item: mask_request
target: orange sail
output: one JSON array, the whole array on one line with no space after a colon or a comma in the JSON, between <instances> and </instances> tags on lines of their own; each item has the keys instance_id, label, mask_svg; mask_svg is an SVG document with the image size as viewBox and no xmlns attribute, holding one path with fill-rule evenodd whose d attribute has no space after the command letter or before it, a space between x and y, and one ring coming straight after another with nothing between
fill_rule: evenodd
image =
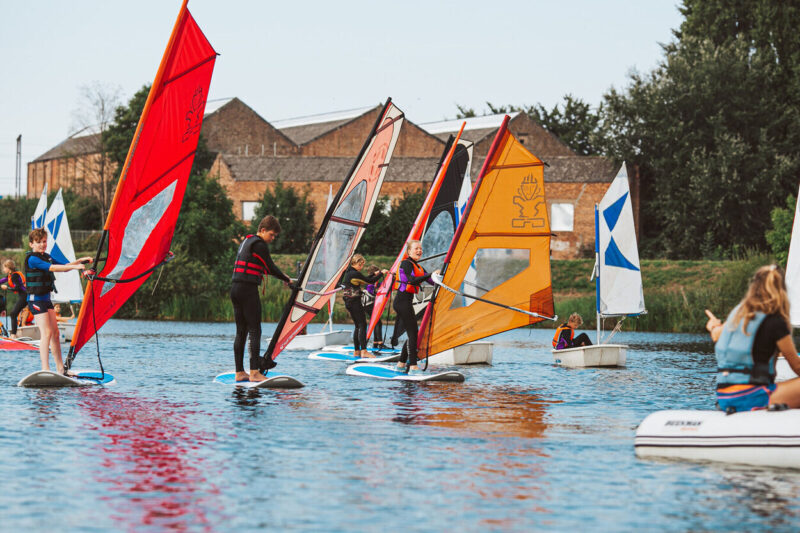
<instances>
[{"instance_id":1,"label":"orange sail","mask_svg":"<svg viewBox=\"0 0 800 533\"><path fill-rule=\"evenodd\" d=\"M146 102L127 156L106 221L95 261L96 274L90 278L74 332L67 364L67 369L77 353L150 276L153 271L171 258L170 246L198 143L211 76L217 55L188 10L185 1L182 6Z\"/></svg>"},{"instance_id":2,"label":"orange sail","mask_svg":"<svg viewBox=\"0 0 800 533\"><path fill-rule=\"evenodd\" d=\"M526 149L507 129L508 121L506 117L497 134L474 188L462 220L448 252L442 276L442 282L422 321L419 338L419 357L423 358L460 345L552 317L554 313L549 256L551 235L544 192L543 163Z\"/></svg>"}]
</instances>

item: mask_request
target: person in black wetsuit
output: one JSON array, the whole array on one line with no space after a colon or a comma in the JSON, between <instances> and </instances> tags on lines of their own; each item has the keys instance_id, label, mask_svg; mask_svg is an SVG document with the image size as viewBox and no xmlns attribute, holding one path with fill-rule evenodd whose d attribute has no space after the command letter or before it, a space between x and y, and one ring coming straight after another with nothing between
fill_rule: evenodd
<instances>
[{"instance_id":1,"label":"person in black wetsuit","mask_svg":"<svg viewBox=\"0 0 800 533\"><path fill-rule=\"evenodd\" d=\"M420 371L417 365L417 347L418 325L413 306L413 297L420 289L420 284L425 281L432 284L430 278L431 274L426 272L417 262L423 256L422 243L418 240L412 240L407 243L408 257L401 262L396 280L393 285L393 289L397 292L394 302L393 307L406 329L407 340L403 348L400 361L397 366L398 371L406 371L410 374L416 374ZM433 273L439 274L438 270Z\"/></svg>"},{"instance_id":2,"label":"person in black wetsuit","mask_svg":"<svg viewBox=\"0 0 800 533\"><path fill-rule=\"evenodd\" d=\"M351 260L350 265L343 275L342 282L344 286L343 297L345 306L354 322L354 331L353 335L354 347L354 356L359 357L375 357L367 351L367 340L366 336L367 324L365 312L361 299L362 288L369 284L378 281L387 270L377 272L370 276L365 276L361 272L365 264L365 258L360 254L355 254Z\"/></svg>"},{"instance_id":3,"label":"person in black wetsuit","mask_svg":"<svg viewBox=\"0 0 800 533\"><path fill-rule=\"evenodd\" d=\"M236 369L235 381L262 381L266 379L261 370L266 371L276 365L273 361L263 361L259 354L260 350L261 324L261 306L258 290L264 276L271 275L285 282L287 286L292 282L272 261L267 244L273 242L282 229L276 217L268 215L260 221L256 235L248 235L239 247L232 276L231 299L233 304L236 327L236 335L233 346ZM244 370L244 349L247 336L250 340L249 376Z\"/></svg>"},{"instance_id":4,"label":"person in black wetsuit","mask_svg":"<svg viewBox=\"0 0 800 533\"><path fill-rule=\"evenodd\" d=\"M18 316L25 307L27 302L27 294L24 275L17 270L15 262L11 259L8 259L3 262L3 270L5 277L0 280L0 287L4 290L11 290L17 294L17 300L9 312L9 316L11 320L11 325L10 338L16 338L18 320Z\"/></svg>"},{"instance_id":5,"label":"person in black wetsuit","mask_svg":"<svg viewBox=\"0 0 800 533\"><path fill-rule=\"evenodd\" d=\"M367 284L362 293L362 304L368 323L374 309L374 304L377 293L379 282L375 282ZM384 345L382 320L379 318L373 331L373 349L381 349ZM377 265L370 265L367 269L367 277L370 277L382 271Z\"/></svg>"}]
</instances>

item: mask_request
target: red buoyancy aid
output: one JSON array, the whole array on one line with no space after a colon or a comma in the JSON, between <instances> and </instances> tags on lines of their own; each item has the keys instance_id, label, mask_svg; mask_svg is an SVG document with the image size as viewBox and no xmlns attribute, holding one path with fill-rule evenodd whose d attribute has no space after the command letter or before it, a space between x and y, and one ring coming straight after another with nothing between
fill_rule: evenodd
<instances>
[{"instance_id":1,"label":"red buoyancy aid","mask_svg":"<svg viewBox=\"0 0 800 533\"><path fill-rule=\"evenodd\" d=\"M559 346L559 340L561 339L561 335L564 330L569 330L569 338L570 344L574 337L574 329L566 323L564 323L556 329L555 335L554 335L552 343L554 349L563 349L569 346Z\"/></svg>"},{"instance_id":2,"label":"red buoyancy aid","mask_svg":"<svg viewBox=\"0 0 800 533\"><path fill-rule=\"evenodd\" d=\"M25 290L25 286L26 282L25 277L23 273L19 271L12 271L8 276L7 284L10 289L14 292L20 293ZM17 285L13 282L14 276L15 274L18 275L22 285L21 287Z\"/></svg>"},{"instance_id":3,"label":"red buoyancy aid","mask_svg":"<svg viewBox=\"0 0 800 533\"><path fill-rule=\"evenodd\" d=\"M269 274L265 259L253 251L254 245L259 241L263 241L258 235L248 235L239 248L236 259L233 272L232 281L260 284L262 277Z\"/></svg>"},{"instance_id":4,"label":"red buoyancy aid","mask_svg":"<svg viewBox=\"0 0 800 533\"><path fill-rule=\"evenodd\" d=\"M400 268L398 274L393 283L393 290L414 294L418 293L420 289L419 285L411 285L400 279L402 272L402 268ZM422 276L426 274L423 268L419 266L415 261L409 260L412 266L413 272L413 276L416 277Z\"/></svg>"}]
</instances>

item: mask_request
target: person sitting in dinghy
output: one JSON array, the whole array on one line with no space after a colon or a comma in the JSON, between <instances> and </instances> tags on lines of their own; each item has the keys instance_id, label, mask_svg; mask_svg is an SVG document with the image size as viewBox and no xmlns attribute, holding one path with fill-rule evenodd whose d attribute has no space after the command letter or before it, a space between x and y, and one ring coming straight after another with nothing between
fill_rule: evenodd
<instances>
[{"instance_id":1,"label":"person sitting in dinghy","mask_svg":"<svg viewBox=\"0 0 800 533\"><path fill-rule=\"evenodd\" d=\"M42 370L49 370L49 351L52 351L56 364L58 373L63 374L65 370L61 354L61 349L56 316L51 299L51 292L55 290L55 279L54 272L64 272L84 269L84 263L92 263L92 257L83 257L67 264L58 264L55 259L45 252L47 248L47 234L45 229L39 228L31 231L29 235L29 241L32 251L27 253L24 262L28 304L28 308L40 333L40 344L39 348Z\"/></svg>"},{"instance_id":2,"label":"person sitting in dinghy","mask_svg":"<svg viewBox=\"0 0 800 533\"><path fill-rule=\"evenodd\" d=\"M584 323L581 315L577 313L572 313L567 322L559 326L556 330L552 343L555 350L560 350L570 348L586 346L591 346L592 344L587 334L582 333L575 337L575 329L579 328Z\"/></svg>"},{"instance_id":3,"label":"person sitting in dinghy","mask_svg":"<svg viewBox=\"0 0 800 533\"><path fill-rule=\"evenodd\" d=\"M775 363L778 355L782 353L794 372L800 374L800 360L791 335L790 308L783 270L775 264L758 268L744 298L730 313L724 323L709 310L705 311L709 319L706 326L714 342L718 369L717 380L717 399L719 407L728 413L761 409L774 405L784 404L791 408L800 408L800 377L775 384Z\"/></svg>"},{"instance_id":4,"label":"person sitting in dinghy","mask_svg":"<svg viewBox=\"0 0 800 533\"><path fill-rule=\"evenodd\" d=\"M363 289L369 284L377 282L388 270L384 269L365 277L361 272L365 264L365 258L360 254L355 254L352 258L349 267L343 275L342 282L344 286L343 297L345 305L354 323L353 339L354 343L354 357L375 357L367 351L367 340L366 336L367 326L367 320L361 298Z\"/></svg>"},{"instance_id":5,"label":"person sitting in dinghy","mask_svg":"<svg viewBox=\"0 0 800 533\"><path fill-rule=\"evenodd\" d=\"M413 306L414 295L420 290L420 286L424 281L433 284L431 280L431 273L426 272L417 262L422 258L423 251L421 241L417 240L409 240L406 245L408 257L401 262L397 278L393 284L393 288L396 292L393 307L406 329L407 339L402 350L400 361L397 366L397 370L401 372L407 371L409 375L421 373L417 364L417 349L418 325ZM436 269L433 273L438 275L440 271Z\"/></svg>"},{"instance_id":6,"label":"person sitting in dinghy","mask_svg":"<svg viewBox=\"0 0 800 533\"><path fill-rule=\"evenodd\" d=\"M270 275L282 280L287 286L293 281L272 262L267 244L273 242L278 236L281 230L280 222L272 215L267 215L260 221L256 235L248 235L239 247L235 261L230 295L233 306L236 326L236 334L233 346L236 373L235 380L259 382L266 380L264 373L277 364L270 359L265 359L260 356L261 320L261 304L258 292L263 277ZM249 376L244 370L244 348L249 335Z\"/></svg>"}]
</instances>

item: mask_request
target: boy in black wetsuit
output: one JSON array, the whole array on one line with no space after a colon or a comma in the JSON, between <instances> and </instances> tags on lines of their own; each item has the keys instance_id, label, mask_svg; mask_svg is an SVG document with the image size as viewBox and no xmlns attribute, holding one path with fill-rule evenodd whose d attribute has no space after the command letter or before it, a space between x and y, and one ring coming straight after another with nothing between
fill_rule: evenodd
<instances>
[{"instance_id":1,"label":"boy in black wetsuit","mask_svg":"<svg viewBox=\"0 0 800 533\"><path fill-rule=\"evenodd\" d=\"M260 221L256 235L248 235L239 248L235 262L232 280L231 295L236 325L236 335L233 348L236 368L236 381L263 381L267 378L259 371L262 367L266 369L276 366L273 361L262 361L260 356L261 318L261 306L258 291L263 276L271 275L283 281L288 285L291 281L272 261L267 244L273 242L281 230L278 220L270 214ZM250 340L250 371L249 376L244 370L243 362L245 342L248 335Z\"/></svg>"},{"instance_id":2,"label":"boy in black wetsuit","mask_svg":"<svg viewBox=\"0 0 800 533\"><path fill-rule=\"evenodd\" d=\"M369 276L364 276L361 272L365 264L365 258L360 254L356 254L352 257L349 268L344 272L342 283L345 288L343 294L345 305L354 323L353 339L354 343L354 356L359 357L375 357L367 351L367 340L366 336L367 320L361 298L363 289L369 284L377 282L387 270L378 271Z\"/></svg>"}]
</instances>

